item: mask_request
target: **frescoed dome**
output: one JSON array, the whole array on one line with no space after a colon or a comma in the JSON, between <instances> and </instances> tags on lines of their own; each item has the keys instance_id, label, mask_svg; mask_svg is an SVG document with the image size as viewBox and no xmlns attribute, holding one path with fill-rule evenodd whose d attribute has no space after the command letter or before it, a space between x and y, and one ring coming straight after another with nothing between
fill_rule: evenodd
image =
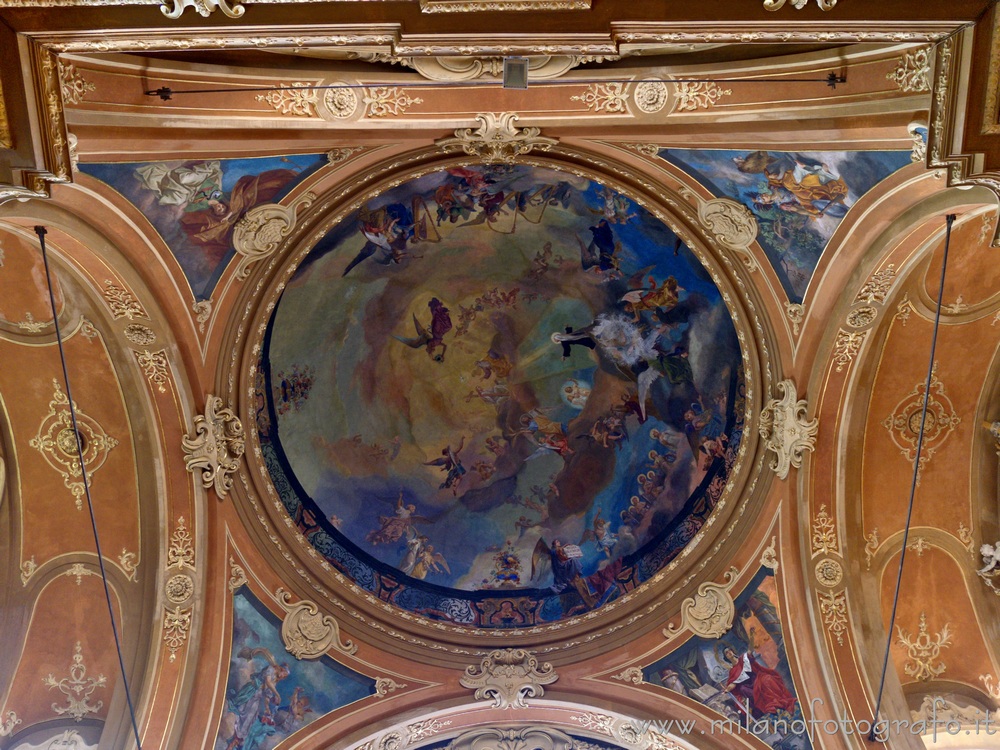
<instances>
[{"instance_id":1,"label":"frescoed dome","mask_svg":"<svg viewBox=\"0 0 1000 750\"><path fill-rule=\"evenodd\" d=\"M380 195L341 222L314 247L287 285L269 323L262 356L258 429L266 463L291 520L321 555L360 587L422 617L475 627L510 628L553 622L597 609L645 581L683 550L711 513L732 469L743 432L742 357L732 317L711 275L668 226L626 195L587 179L540 167L454 167L421 176Z\"/></svg>"}]
</instances>

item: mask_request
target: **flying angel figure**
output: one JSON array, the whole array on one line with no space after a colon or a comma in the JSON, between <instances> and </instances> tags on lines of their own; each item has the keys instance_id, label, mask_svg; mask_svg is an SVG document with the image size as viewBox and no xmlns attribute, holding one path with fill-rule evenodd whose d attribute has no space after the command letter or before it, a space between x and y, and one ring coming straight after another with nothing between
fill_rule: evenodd
<instances>
[{"instance_id":1,"label":"flying angel figure","mask_svg":"<svg viewBox=\"0 0 1000 750\"><path fill-rule=\"evenodd\" d=\"M595 541L599 549L603 551L607 558L611 559L613 550L618 541L618 536L610 531L610 522L602 518L600 507L598 511L593 520L592 525L592 529L585 530L581 540L581 544L587 541Z\"/></svg>"},{"instance_id":2,"label":"flying angel figure","mask_svg":"<svg viewBox=\"0 0 1000 750\"><path fill-rule=\"evenodd\" d=\"M449 310L438 298L432 298L428 304L431 312L431 321L429 330L422 325L414 314L413 321L417 336L413 338L404 338L396 335L394 338L407 346L415 349L425 347L427 354L436 362L443 363L447 346L443 340L444 335L452 329L452 323Z\"/></svg>"}]
</instances>

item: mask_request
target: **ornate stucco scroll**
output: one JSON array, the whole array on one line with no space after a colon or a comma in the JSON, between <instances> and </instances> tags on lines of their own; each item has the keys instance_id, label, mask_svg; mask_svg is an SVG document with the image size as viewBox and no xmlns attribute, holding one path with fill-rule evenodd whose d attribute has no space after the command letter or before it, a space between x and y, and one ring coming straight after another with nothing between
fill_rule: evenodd
<instances>
[{"instance_id":1,"label":"ornate stucco scroll","mask_svg":"<svg viewBox=\"0 0 1000 750\"><path fill-rule=\"evenodd\" d=\"M505 729L491 727L474 729L459 736L448 745L448 750L571 750L580 747L573 738L554 728L533 726L525 728Z\"/></svg>"},{"instance_id":2,"label":"ornate stucco scroll","mask_svg":"<svg viewBox=\"0 0 1000 750\"><path fill-rule=\"evenodd\" d=\"M244 280L249 274L251 265L275 252L283 239L288 236L295 227L299 211L308 207L315 201L316 197L314 193L305 193L286 207L278 204L267 204L255 207L246 213L235 225L233 231L233 245L236 252L241 257L237 271L237 277Z\"/></svg>"},{"instance_id":3,"label":"ornate stucco scroll","mask_svg":"<svg viewBox=\"0 0 1000 750\"><path fill-rule=\"evenodd\" d=\"M223 14L231 18L239 18L244 14L245 8L237 3L231 5L225 0L172 0L172 7L168 4L168 0L164 0L160 5L160 9L166 17L173 19L179 18L186 8L193 8L198 15L207 17L217 9L221 10Z\"/></svg>"},{"instance_id":4,"label":"ornate stucco scroll","mask_svg":"<svg viewBox=\"0 0 1000 750\"><path fill-rule=\"evenodd\" d=\"M194 417L195 434L183 437L182 442L188 471L201 470L203 486L207 489L214 487L220 498L224 498L232 486L232 475L236 472L245 449L244 429L232 409L222 408L222 399L210 394L206 400L205 415Z\"/></svg>"},{"instance_id":5,"label":"ornate stucco scroll","mask_svg":"<svg viewBox=\"0 0 1000 750\"><path fill-rule=\"evenodd\" d=\"M806 450L813 451L815 447L816 434L818 430L818 418L806 421L807 402L797 399L796 388L793 381L787 379L777 383L777 390L784 395L781 399L771 399L761 413L760 422L760 433L764 440L765 447L776 454L770 465L780 479L785 479L791 467L800 468Z\"/></svg>"},{"instance_id":6,"label":"ornate stucco scroll","mask_svg":"<svg viewBox=\"0 0 1000 750\"><path fill-rule=\"evenodd\" d=\"M544 663L539 667L538 659L529 652L522 649L493 650L483 658L479 666L468 666L460 680L462 687L475 688L475 700L492 700L495 708L527 708L525 698L540 697L544 694L544 686L555 682L559 677L550 663Z\"/></svg>"},{"instance_id":7,"label":"ornate stucco scroll","mask_svg":"<svg viewBox=\"0 0 1000 750\"><path fill-rule=\"evenodd\" d=\"M517 128L514 124L519 118L516 113L507 112L498 114L486 113L477 115L476 119L482 124L477 128L456 128L454 137L437 140L436 144L443 151L463 150L466 154L482 159L485 164L494 164L499 163L512 164L518 156L529 153L534 150L548 150L557 144L557 140L540 135L540 128L536 127Z\"/></svg>"},{"instance_id":8,"label":"ornate stucco scroll","mask_svg":"<svg viewBox=\"0 0 1000 750\"><path fill-rule=\"evenodd\" d=\"M331 647L345 654L355 654L359 647L350 640L343 642L340 637L339 624L332 617L320 614L317 605L311 601L303 600L295 604L291 604L291 594L280 587L276 592L279 604L287 612L282 624L281 633L287 651L297 659L316 659L325 654Z\"/></svg>"},{"instance_id":9,"label":"ornate stucco scroll","mask_svg":"<svg viewBox=\"0 0 1000 750\"><path fill-rule=\"evenodd\" d=\"M744 206L727 198L702 199L690 190L685 188L680 190L681 196L694 204L697 209L699 222L716 240L721 246L735 253L750 272L760 268L750 249L758 233L758 224L753 214Z\"/></svg>"},{"instance_id":10,"label":"ornate stucco scroll","mask_svg":"<svg viewBox=\"0 0 1000 750\"><path fill-rule=\"evenodd\" d=\"M662 631L669 641L686 629L703 638L718 638L725 634L732 626L735 613L735 606L730 590L738 575L738 570L734 567L725 573L726 584L705 582L700 585L695 596L685 599L681 606L681 623L679 627L671 623Z\"/></svg>"}]
</instances>

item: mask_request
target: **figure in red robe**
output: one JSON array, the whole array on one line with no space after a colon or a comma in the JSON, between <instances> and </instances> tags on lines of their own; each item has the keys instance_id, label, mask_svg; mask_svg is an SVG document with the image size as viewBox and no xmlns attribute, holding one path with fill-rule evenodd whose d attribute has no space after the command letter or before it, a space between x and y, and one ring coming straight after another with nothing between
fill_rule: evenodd
<instances>
[{"instance_id":1,"label":"figure in red robe","mask_svg":"<svg viewBox=\"0 0 1000 750\"><path fill-rule=\"evenodd\" d=\"M753 718L759 718L768 714L774 714L781 710L791 713L795 711L796 699L787 688L779 673L765 666L755 659L747 651L738 657L733 649L727 647L724 651L724 658L731 666L724 690L733 694L742 712L746 714L748 705Z\"/></svg>"}]
</instances>

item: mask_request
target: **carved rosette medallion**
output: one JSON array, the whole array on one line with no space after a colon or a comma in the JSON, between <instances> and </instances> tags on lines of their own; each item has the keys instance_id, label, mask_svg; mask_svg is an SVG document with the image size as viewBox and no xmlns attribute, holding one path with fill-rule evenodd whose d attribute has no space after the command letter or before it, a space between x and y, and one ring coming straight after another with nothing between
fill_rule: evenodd
<instances>
[{"instance_id":1,"label":"carved rosette medallion","mask_svg":"<svg viewBox=\"0 0 1000 750\"><path fill-rule=\"evenodd\" d=\"M796 389L793 381L787 379L776 384L778 391L784 395L781 399L771 399L761 413L760 422L760 433L765 443L765 447L776 454L770 466L782 480L786 478L791 467L800 468L806 450L815 450L816 434L818 430L818 418L806 421L807 404L804 399L798 401Z\"/></svg>"},{"instance_id":2,"label":"carved rosette medallion","mask_svg":"<svg viewBox=\"0 0 1000 750\"><path fill-rule=\"evenodd\" d=\"M194 583L190 576L183 573L179 573L169 578L166 583L165 588L166 597L172 604L180 604L190 599L194 592Z\"/></svg>"},{"instance_id":3,"label":"carved rosette medallion","mask_svg":"<svg viewBox=\"0 0 1000 750\"><path fill-rule=\"evenodd\" d=\"M233 246L237 254L241 257L237 272L237 278L244 279L250 274L250 266L275 252L283 239L289 235L296 225L299 210L307 208L315 201L316 197L313 193L305 193L294 201L287 207L276 204L267 204L254 207L237 222L233 230Z\"/></svg>"},{"instance_id":4,"label":"carved rosette medallion","mask_svg":"<svg viewBox=\"0 0 1000 750\"><path fill-rule=\"evenodd\" d=\"M633 99L637 108L644 113L650 114L658 112L665 108L670 98L668 86L663 81L642 81L637 83L633 91Z\"/></svg>"},{"instance_id":5,"label":"carved rosette medallion","mask_svg":"<svg viewBox=\"0 0 1000 750\"><path fill-rule=\"evenodd\" d=\"M206 400L205 415L194 418L195 434L183 437L182 442L188 471L202 471L202 484L206 489L214 487L220 498L224 498L232 486L232 475L239 469L239 462L245 450L244 430L239 420L231 409L222 408L222 399L210 394Z\"/></svg>"},{"instance_id":6,"label":"carved rosette medallion","mask_svg":"<svg viewBox=\"0 0 1000 750\"><path fill-rule=\"evenodd\" d=\"M359 648L351 641L341 642L339 624L332 617L320 614L317 605L310 601L304 600L292 605L290 593L280 588L275 592L279 603L287 613L282 623L281 634L287 650L297 659L316 659L322 656L332 647L345 654L354 654Z\"/></svg>"},{"instance_id":7,"label":"carved rosette medallion","mask_svg":"<svg viewBox=\"0 0 1000 750\"><path fill-rule=\"evenodd\" d=\"M734 601L729 591L737 576L738 572L736 568L732 568L724 574L728 583L724 584L705 582L700 585L695 596L684 600L681 606L681 623L679 627L671 623L663 630L663 634L670 640L686 629L690 630L700 637L712 639L722 637L732 626L735 610Z\"/></svg>"},{"instance_id":8,"label":"carved rosette medallion","mask_svg":"<svg viewBox=\"0 0 1000 750\"><path fill-rule=\"evenodd\" d=\"M29 444L43 455L47 463L63 477L64 484L74 497L77 509L82 510L82 499L85 493L83 474L85 466L88 486L93 479L93 475L105 462L110 451L118 444L118 440L107 435L97 421L82 412L73 404L76 415L77 432L73 430L69 400L57 381L53 379L54 394L49 404L49 412L43 419L36 436L30 439ZM77 443L78 436L83 457L83 467L81 467Z\"/></svg>"},{"instance_id":9,"label":"carved rosette medallion","mask_svg":"<svg viewBox=\"0 0 1000 750\"><path fill-rule=\"evenodd\" d=\"M478 700L493 700L493 707L502 709L527 707L526 699L530 697L541 697L544 693L544 686L555 682L559 677L550 663L544 663L539 667L538 659L529 652L522 649L504 649L493 651L481 660L480 666L468 666L459 681L463 687L475 689L474 698Z\"/></svg>"},{"instance_id":10,"label":"carved rosette medallion","mask_svg":"<svg viewBox=\"0 0 1000 750\"><path fill-rule=\"evenodd\" d=\"M818 581L823 585L830 588L837 586L843 578L843 569L841 565L834 560L828 558L819 561L815 567L815 574Z\"/></svg>"},{"instance_id":11,"label":"carved rosette medallion","mask_svg":"<svg viewBox=\"0 0 1000 750\"><path fill-rule=\"evenodd\" d=\"M132 324L125 327L123 332L126 338L133 343L140 346L148 346L152 344L156 341L156 335L149 327L139 324Z\"/></svg>"},{"instance_id":12,"label":"carved rosette medallion","mask_svg":"<svg viewBox=\"0 0 1000 750\"><path fill-rule=\"evenodd\" d=\"M540 136L540 128L536 127L517 128L514 124L519 118L516 113L507 112L499 114L487 113L477 115L476 119L482 124L477 128L460 128L455 130L455 137L437 140L435 144L445 151L461 150L467 154L478 158L487 164L513 164L518 156L526 154L536 149L544 151L556 146L557 140Z\"/></svg>"},{"instance_id":13,"label":"carved rosette medallion","mask_svg":"<svg viewBox=\"0 0 1000 750\"><path fill-rule=\"evenodd\" d=\"M850 311L847 316L847 322L850 327L858 329L864 328L872 324L876 319L878 312L877 308L866 305Z\"/></svg>"},{"instance_id":14,"label":"carved rosette medallion","mask_svg":"<svg viewBox=\"0 0 1000 750\"><path fill-rule=\"evenodd\" d=\"M945 391L945 386L936 378L937 362L932 369L923 440L917 473L917 481L919 485L921 470L961 421ZM907 460L912 463L916 458L916 451L920 430L926 387L926 382L919 382L911 392L898 403L892 414L885 418L881 423L887 430L893 442Z\"/></svg>"},{"instance_id":15,"label":"carved rosette medallion","mask_svg":"<svg viewBox=\"0 0 1000 750\"><path fill-rule=\"evenodd\" d=\"M358 106L358 97L352 89L348 88L346 83L338 81L330 85L335 86L345 86L341 88L330 88L325 91L322 101L327 113L335 119L346 119L351 117L356 113Z\"/></svg>"}]
</instances>

